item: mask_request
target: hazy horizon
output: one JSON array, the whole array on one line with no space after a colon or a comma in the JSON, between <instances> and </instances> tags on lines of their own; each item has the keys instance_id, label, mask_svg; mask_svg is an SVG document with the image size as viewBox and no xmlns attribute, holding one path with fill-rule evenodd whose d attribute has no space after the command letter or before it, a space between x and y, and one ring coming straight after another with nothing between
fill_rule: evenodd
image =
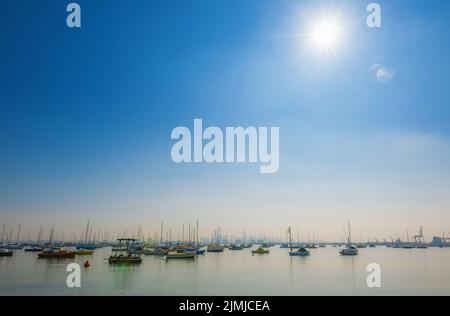
<instances>
[{"instance_id":1,"label":"hazy horizon","mask_svg":"<svg viewBox=\"0 0 450 316\"><path fill-rule=\"evenodd\" d=\"M3 25L0 61L0 230L4 223L13 233L22 224L22 237L29 232L35 238L42 224L48 232L53 225L57 232L82 233L89 218L95 230L136 233L140 224L146 235L153 235L163 221L176 232L181 232L181 225L200 219L200 235L208 238L217 226L226 234L242 235L245 227L248 235L266 234L283 238L288 226L305 236L315 234L316 239L337 240L350 219L354 239L405 237L406 231L413 237L422 225L427 241L450 231L450 117L448 79L450 75L450 3L441 2L381 0L383 28L371 29L366 26L367 1L307 1L251 0L154 2L138 0L126 5L121 1L79 1L83 11L83 27L76 30L65 27L66 12L63 4L56 0L41 3L6 0L0 3L0 19ZM262 175L255 164L175 164L171 159L171 130L178 126L192 127L195 118L203 119L204 126L275 126L280 128L280 168L276 174ZM330 15L342 18L342 37L334 52L318 53L304 41L312 20Z\"/></svg>"}]
</instances>

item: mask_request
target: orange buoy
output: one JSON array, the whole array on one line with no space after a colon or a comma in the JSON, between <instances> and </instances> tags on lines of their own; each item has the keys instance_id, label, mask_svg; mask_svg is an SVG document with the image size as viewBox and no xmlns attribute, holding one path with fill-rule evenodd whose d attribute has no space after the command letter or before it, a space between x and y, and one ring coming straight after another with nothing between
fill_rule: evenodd
<instances>
[{"instance_id":1,"label":"orange buoy","mask_svg":"<svg viewBox=\"0 0 450 316\"><path fill-rule=\"evenodd\" d=\"M85 269L86 268L89 268L90 266L89 260L88 262L87 260L84 264Z\"/></svg>"}]
</instances>

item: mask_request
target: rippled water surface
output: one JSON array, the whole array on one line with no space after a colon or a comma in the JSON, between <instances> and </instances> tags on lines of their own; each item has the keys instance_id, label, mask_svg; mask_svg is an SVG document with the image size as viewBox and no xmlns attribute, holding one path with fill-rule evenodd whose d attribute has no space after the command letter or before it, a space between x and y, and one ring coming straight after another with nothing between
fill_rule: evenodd
<instances>
[{"instance_id":1,"label":"rippled water surface","mask_svg":"<svg viewBox=\"0 0 450 316\"><path fill-rule=\"evenodd\" d=\"M450 249L391 249L387 248L361 249L359 257L341 257L337 248L321 248L314 250L309 258L289 257L288 250L272 247L268 255L252 256L250 250L234 251L227 250L223 253L209 253L194 260L167 261L158 257L145 256L143 264L135 266L110 266L105 259L110 255L111 248L98 249L94 256L78 257L74 260L47 260L37 259L37 254L17 251L12 258L0 258L0 295L200 295L387 295L450 295ZM83 267L81 275L82 287L78 289L69 289L66 285L66 279L69 274L66 270L68 263L77 262L82 266L85 260L89 260L92 266L87 269ZM372 289L367 287L367 266L374 262L381 266L381 289Z\"/></svg>"}]
</instances>

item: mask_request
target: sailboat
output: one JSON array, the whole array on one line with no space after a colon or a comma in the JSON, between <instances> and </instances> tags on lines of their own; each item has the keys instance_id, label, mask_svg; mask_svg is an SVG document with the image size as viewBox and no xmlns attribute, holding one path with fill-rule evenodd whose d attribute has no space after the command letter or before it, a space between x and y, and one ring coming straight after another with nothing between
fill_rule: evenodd
<instances>
[{"instance_id":1,"label":"sailboat","mask_svg":"<svg viewBox=\"0 0 450 316\"><path fill-rule=\"evenodd\" d=\"M354 246L352 246L351 241L351 231L350 222L348 222L348 231L349 229L348 236L348 244L345 248L340 251L340 254L343 256L357 256L359 253L358 249Z\"/></svg>"},{"instance_id":2,"label":"sailboat","mask_svg":"<svg viewBox=\"0 0 450 316\"><path fill-rule=\"evenodd\" d=\"M201 249L199 239L199 222L197 218L196 225L196 239L197 243L195 252L197 256L198 255L204 255L206 251L205 249Z\"/></svg>"},{"instance_id":3,"label":"sailboat","mask_svg":"<svg viewBox=\"0 0 450 316\"><path fill-rule=\"evenodd\" d=\"M42 236L42 226L39 232L36 245L33 245L24 249L25 252L40 252L44 250L42 249L44 248L40 247L40 244Z\"/></svg>"},{"instance_id":4,"label":"sailboat","mask_svg":"<svg viewBox=\"0 0 450 316\"><path fill-rule=\"evenodd\" d=\"M310 251L303 247L301 247L296 251L294 253L292 245L291 227L290 226L288 230L289 236L289 242L290 250L289 255L292 256L300 256L305 257L310 255Z\"/></svg>"},{"instance_id":5,"label":"sailboat","mask_svg":"<svg viewBox=\"0 0 450 316\"><path fill-rule=\"evenodd\" d=\"M254 255L255 254L263 255L264 254L269 254L270 251L267 249L262 248L264 247L260 247L256 250L252 250L252 254Z\"/></svg>"},{"instance_id":6,"label":"sailboat","mask_svg":"<svg viewBox=\"0 0 450 316\"><path fill-rule=\"evenodd\" d=\"M58 247L52 247L54 234L54 229L52 228L50 232L49 244L49 248L45 249L41 252L38 254L38 258L41 259L71 259L75 258L75 252L71 251L68 251Z\"/></svg>"},{"instance_id":7,"label":"sailboat","mask_svg":"<svg viewBox=\"0 0 450 316\"><path fill-rule=\"evenodd\" d=\"M13 256L13 252L7 249L3 248L2 247L4 239L5 229L6 228L5 223L3 227L1 242L0 245L0 257L11 257Z\"/></svg>"},{"instance_id":8,"label":"sailboat","mask_svg":"<svg viewBox=\"0 0 450 316\"><path fill-rule=\"evenodd\" d=\"M225 247L220 245L219 238L219 234L216 234L216 244L209 244L207 248L207 252L215 253L219 253L223 252Z\"/></svg>"},{"instance_id":9,"label":"sailboat","mask_svg":"<svg viewBox=\"0 0 450 316\"><path fill-rule=\"evenodd\" d=\"M21 225L19 224L17 236L16 243L14 244L9 244L5 247L8 249L13 250L19 250L23 249L24 246L21 244L19 244L19 241L21 229Z\"/></svg>"}]
</instances>

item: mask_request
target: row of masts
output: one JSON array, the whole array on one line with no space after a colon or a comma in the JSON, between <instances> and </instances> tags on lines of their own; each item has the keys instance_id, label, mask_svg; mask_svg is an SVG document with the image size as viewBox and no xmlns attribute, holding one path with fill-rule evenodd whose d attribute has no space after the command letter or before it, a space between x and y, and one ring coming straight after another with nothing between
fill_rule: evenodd
<instances>
[{"instance_id":1,"label":"row of masts","mask_svg":"<svg viewBox=\"0 0 450 316\"><path fill-rule=\"evenodd\" d=\"M138 227L137 236L133 233L131 237L136 238L140 243L150 242L162 244L173 243L175 239L178 243L189 244L198 244L201 242L199 236L199 222L197 218L194 225L190 223L181 225L181 236L179 233L177 238L174 239L172 226L165 230L164 222L161 222L159 237L155 230L152 238L146 237L141 226ZM54 227L51 228L48 240L49 243L56 242L62 243L85 244L92 244L110 241L119 238L130 237L128 231L113 236L107 231L102 233L101 230L94 231L92 223L88 220L85 230L81 234L71 233L66 235L64 231L58 234L55 233ZM6 224L3 224L0 245L5 244L18 244L23 240L21 239L22 227L20 223L18 226L17 233L14 240L13 231L6 229ZM419 233L411 238L406 230L406 242L402 242L399 236L395 239L390 237L392 244L425 244L425 239L423 235L423 228L420 227ZM209 239L203 238L202 243L220 244L224 241L231 242L228 234L224 238L221 228L213 230ZM349 244L353 243L350 223L348 223L348 231L344 230L345 243ZM36 239L39 245L44 239L43 227L41 226ZM245 244L247 241L246 231L244 227L243 235L243 239L233 239ZM272 239L269 234L269 239L265 236L258 238L251 238L254 240L259 240L263 239L270 244ZM316 244L315 234L312 235L312 242L308 232L308 244ZM448 239L444 233L442 238L442 242L445 246ZM297 229L297 243L300 244L300 233ZM31 235L28 233L27 241L32 241ZM339 242L342 243L344 238L339 238ZM292 235L288 240L292 243ZM378 238L374 240L379 244ZM323 239L320 243L326 243ZM384 244L388 243L385 239ZM278 241L274 239L273 242ZM362 237L360 242L362 243Z\"/></svg>"}]
</instances>

